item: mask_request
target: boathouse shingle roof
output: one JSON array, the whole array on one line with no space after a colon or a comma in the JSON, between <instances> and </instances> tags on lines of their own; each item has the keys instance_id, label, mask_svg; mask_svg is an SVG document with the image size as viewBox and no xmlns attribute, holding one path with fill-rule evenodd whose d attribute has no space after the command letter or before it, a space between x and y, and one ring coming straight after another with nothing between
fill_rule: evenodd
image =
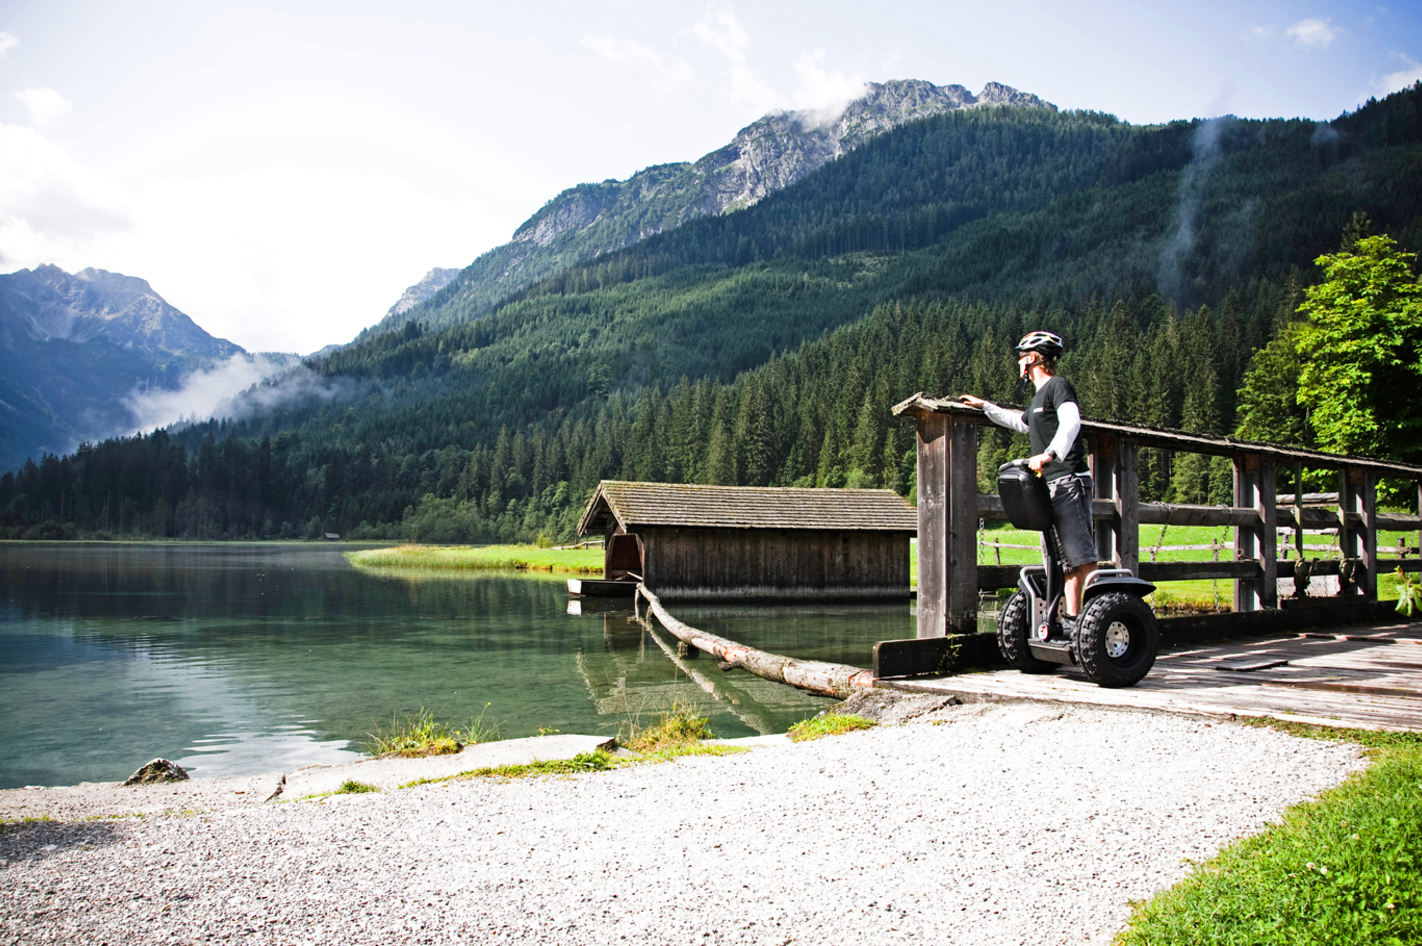
<instances>
[{"instance_id":1,"label":"boathouse shingle roof","mask_svg":"<svg viewBox=\"0 0 1422 946\"><path fill-rule=\"evenodd\" d=\"M743 487L602 481L590 500L577 529L580 535L603 529L614 520L628 532L642 526L800 530L864 530L916 533L918 509L889 489L832 489L777 487Z\"/></svg>"}]
</instances>

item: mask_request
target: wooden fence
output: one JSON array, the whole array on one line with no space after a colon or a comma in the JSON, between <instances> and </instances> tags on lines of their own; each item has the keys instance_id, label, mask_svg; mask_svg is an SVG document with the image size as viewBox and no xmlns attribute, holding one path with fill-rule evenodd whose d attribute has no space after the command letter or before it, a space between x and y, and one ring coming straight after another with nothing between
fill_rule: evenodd
<instances>
[{"instance_id":1,"label":"wooden fence","mask_svg":"<svg viewBox=\"0 0 1422 946\"><path fill-rule=\"evenodd\" d=\"M1088 440L1095 492L1093 508L1099 557L1153 582L1220 579L1232 580L1234 612L1278 610L1277 578L1337 575L1340 596L1358 602L1376 602L1378 575L1401 566L1406 572L1422 572L1422 558L1381 558L1377 539L1379 531L1415 531L1422 547L1422 515L1379 513L1376 509L1377 482L1381 476L1411 481L1422 503L1422 467L1120 423L1086 420L1082 430ZM915 394L894 408L894 414L916 418L918 478L918 638L973 632L977 625L978 591L1015 586L1020 566L977 563L977 532L979 520L1006 518L998 496L977 493L978 427L989 422L982 411L957 401ZM1138 456L1140 448L1229 457L1234 465L1234 493L1231 507L1139 502ZM1221 561L1141 561L1140 525L1233 527L1232 555ZM1291 471L1297 484L1304 469L1337 471L1339 487L1334 495L1277 495L1278 471ZM1338 559L1305 561L1304 533L1317 530L1337 530ZM1280 556L1279 529L1293 529L1295 559Z\"/></svg>"}]
</instances>

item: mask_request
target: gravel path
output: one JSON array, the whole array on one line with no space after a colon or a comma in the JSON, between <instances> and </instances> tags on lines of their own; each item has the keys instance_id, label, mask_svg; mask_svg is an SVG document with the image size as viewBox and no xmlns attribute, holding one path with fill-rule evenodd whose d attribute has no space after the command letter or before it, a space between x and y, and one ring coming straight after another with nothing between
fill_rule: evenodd
<instances>
[{"instance_id":1,"label":"gravel path","mask_svg":"<svg viewBox=\"0 0 1422 946\"><path fill-rule=\"evenodd\" d=\"M568 778L472 781L188 816L10 826L0 836L0 943L277 943L522 942L558 944L873 943L1054 944L1107 943L1128 916L1128 901L1144 898L1185 876L1185 859L1203 859L1362 766L1356 749L1255 729L1174 716L1029 704L953 706L903 725L719 758L702 757Z\"/></svg>"}]
</instances>

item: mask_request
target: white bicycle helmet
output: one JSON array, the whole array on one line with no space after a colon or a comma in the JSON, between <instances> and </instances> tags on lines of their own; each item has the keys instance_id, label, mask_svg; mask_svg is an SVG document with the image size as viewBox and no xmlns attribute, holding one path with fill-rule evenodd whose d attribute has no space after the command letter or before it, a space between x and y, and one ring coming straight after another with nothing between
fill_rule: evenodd
<instances>
[{"instance_id":1,"label":"white bicycle helmet","mask_svg":"<svg viewBox=\"0 0 1422 946\"><path fill-rule=\"evenodd\" d=\"M1062 339L1056 334L1044 331L1032 331L1022 337L1013 350L1019 353L1030 351L1040 352L1047 359L1054 360L1062 355L1064 347Z\"/></svg>"}]
</instances>

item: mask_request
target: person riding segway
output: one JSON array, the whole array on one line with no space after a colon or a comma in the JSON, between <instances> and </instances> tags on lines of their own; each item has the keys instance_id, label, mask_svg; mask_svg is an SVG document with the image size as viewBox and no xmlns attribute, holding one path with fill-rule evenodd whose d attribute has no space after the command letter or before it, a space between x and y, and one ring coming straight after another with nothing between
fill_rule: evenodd
<instances>
[{"instance_id":1,"label":"person riding segway","mask_svg":"<svg viewBox=\"0 0 1422 946\"><path fill-rule=\"evenodd\" d=\"M1148 673L1158 650L1158 631L1153 613L1142 599L1155 588L1124 569L1098 570L1092 523L1092 482L1081 432L1081 414L1072 384L1056 374L1056 363L1065 349L1060 337L1047 331L1028 332L1014 347L1021 376L1036 387L1026 412L1010 410L968 394L959 399L982 410L994 423L1029 435L1033 456L1004 465L999 472L999 491L1015 527L1042 532L1044 565L1022 569L1018 592L1006 601L999 618L999 646L1010 665L1025 672L1047 672L1062 664L1079 664L1091 680L1103 686L1132 686Z\"/></svg>"}]
</instances>

